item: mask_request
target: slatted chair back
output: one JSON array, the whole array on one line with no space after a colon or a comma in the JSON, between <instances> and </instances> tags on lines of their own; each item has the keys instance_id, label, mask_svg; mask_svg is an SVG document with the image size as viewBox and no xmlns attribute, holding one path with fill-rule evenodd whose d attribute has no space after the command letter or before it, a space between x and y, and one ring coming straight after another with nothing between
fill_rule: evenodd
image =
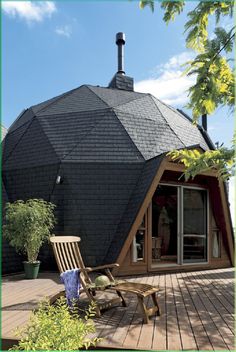
<instances>
[{"instance_id":1,"label":"slatted chair back","mask_svg":"<svg viewBox=\"0 0 236 352\"><path fill-rule=\"evenodd\" d=\"M79 242L81 241L80 237L74 236L51 236L50 239L55 257L60 273L64 272L67 270L75 269L76 268L80 269L80 274L83 278L86 284L91 284L91 280L88 275L86 271L84 270L85 266L80 252L79 246Z\"/></svg>"}]
</instances>

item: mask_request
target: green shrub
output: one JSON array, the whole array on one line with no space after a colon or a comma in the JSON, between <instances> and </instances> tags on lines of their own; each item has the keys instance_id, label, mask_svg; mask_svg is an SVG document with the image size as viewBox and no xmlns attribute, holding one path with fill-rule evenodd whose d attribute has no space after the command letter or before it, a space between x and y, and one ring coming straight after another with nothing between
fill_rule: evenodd
<instances>
[{"instance_id":1,"label":"green shrub","mask_svg":"<svg viewBox=\"0 0 236 352\"><path fill-rule=\"evenodd\" d=\"M45 241L49 238L50 232L56 223L53 211L55 207L52 203L39 199L31 199L26 201L19 200L13 203L6 203L6 209L5 224L3 228L3 235L16 250L21 253L26 254L29 262L36 262L40 248Z\"/></svg>"},{"instance_id":2,"label":"green shrub","mask_svg":"<svg viewBox=\"0 0 236 352\"><path fill-rule=\"evenodd\" d=\"M38 310L31 315L28 325L24 328L17 331L17 337L20 338L18 345L12 347L11 350L40 351L40 350L49 351L71 351L78 350L82 348L87 348L92 345L95 346L100 339L96 338L90 338L89 335L95 332L94 322L90 318L95 315L95 307L91 305L86 313L85 317L82 319L78 313L78 309L74 306L71 310L66 303L66 299L63 297L58 299L54 305L50 305L48 301L41 302Z\"/></svg>"}]
</instances>

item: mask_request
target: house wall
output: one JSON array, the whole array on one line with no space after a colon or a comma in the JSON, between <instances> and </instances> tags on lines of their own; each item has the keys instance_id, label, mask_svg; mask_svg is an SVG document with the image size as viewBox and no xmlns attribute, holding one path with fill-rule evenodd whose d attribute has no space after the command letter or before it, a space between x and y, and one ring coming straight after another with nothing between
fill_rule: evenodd
<instances>
[{"instance_id":1,"label":"house wall","mask_svg":"<svg viewBox=\"0 0 236 352\"><path fill-rule=\"evenodd\" d=\"M106 256L122 216L126 208L131 194L137 182L137 179L143 167L143 163L115 163L111 162L105 163L90 163L65 163L35 167L26 169L5 170L3 173L4 182L8 191L9 201L12 202L18 199L26 200L32 198L41 198L47 201L50 201L56 205L55 214L57 220L57 224L53 232L57 235L72 235L81 237L81 251L86 265L93 266L102 264ZM3 249L3 273L17 272L22 270L21 258L19 259L13 248L9 247L6 242ZM50 245L45 244L40 251L39 260L41 260L41 268L48 270L56 269L56 265ZM61 184L56 184L56 180L57 175L61 176ZM12 263L11 267L7 264Z\"/></svg>"},{"instance_id":2,"label":"house wall","mask_svg":"<svg viewBox=\"0 0 236 352\"><path fill-rule=\"evenodd\" d=\"M34 167L27 169L3 170L3 181L7 191L8 198L2 201L5 203L5 201L13 202L18 199L25 200L32 198L40 198L50 202L58 167L58 163L53 165ZM2 273L5 274L22 271L23 269L22 260L26 260L25 256L19 256L11 246L9 246L8 242L4 240L2 247ZM41 262L41 266L43 269L56 268L56 266L51 249L49 245L45 245L40 252L39 259ZM4 218L4 204L3 206L3 220ZM57 209L55 214L57 218Z\"/></svg>"},{"instance_id":3,"label":"house wall","mask_svg":"<svg viewBox=\"0 0 236 352\"><path fill-rule=\"evenodd\" d=\"M104 261L123 214L125 210L131 194L136 183L142 167L142 163L115 163L111 162L105 163L62 163L59 173L62 177L63 181L61 185L56 185L53 195L52 200L58 207L61 212L61 218L63 222L63 234L78 236L81 238L80 247L85 264L91 266L101 265Z\"/></svg>"}]
</instances>

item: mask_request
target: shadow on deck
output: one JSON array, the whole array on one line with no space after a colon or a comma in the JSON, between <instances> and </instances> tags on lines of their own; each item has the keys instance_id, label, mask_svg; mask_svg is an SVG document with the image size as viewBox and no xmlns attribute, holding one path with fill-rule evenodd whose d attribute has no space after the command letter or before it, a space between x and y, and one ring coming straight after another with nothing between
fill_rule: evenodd
<instances>
[{"instance_id":1,"label":"shadow on deck","mask_svg":"<svg viewBox=\"0 0 236 352\"><path fill-rule=\"evenodd\" d=\"M144 324L142 317L138 309L138 303L135 295L124 294L129 307L116 307L104 312L101 318L95 318L96 330L96 336L103 338L97 349L175 350L235 350L234 341L234 268L170 274L150 274L140 277L129 277L130 281L159 285L160 289L158 297L161 313L161 317L153 316L149 324ZM37 307L37 302L46 296L53 295L64 288L59 282L59 275L55 273L41 273L37 280L24 280L22 275L16 275L3 278L2 283L2 349L6 349L14 343L14 331L16 327L24 325L29 318L31 311ZM84 302L84 296L81 294L81 301ZM107 291L105 294L110 295Z\"/></svg>"}]
</instances>

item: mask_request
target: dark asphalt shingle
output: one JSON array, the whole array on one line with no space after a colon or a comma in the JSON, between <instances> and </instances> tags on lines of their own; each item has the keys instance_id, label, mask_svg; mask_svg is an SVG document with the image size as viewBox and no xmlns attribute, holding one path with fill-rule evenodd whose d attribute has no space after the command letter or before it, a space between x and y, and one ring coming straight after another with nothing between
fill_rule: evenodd
<instances>
[{"instance_id":1,"label":"dark asphalt shingle","mask_svg":"<svg viewBox=\"0 0 236 352\"><path fill-rule=\"evenodd\" d=\"M87 265L96 265L106 261L115 261L161 162L163 155L170 150L199 145L204 149L208 148L206 141L198 128L192 125L190 121L174 109L148 94L116 89L90 86L84 85L59 96L34 106L24 112L14 124L5 139L5 145L3 153L3 172L6 189L11 200L33 198L43 198L57 204L56 213L58 221L56 230L58 234L79 235L82 239L82 251ZM46 261L51 263L51 253L46 251L43 257ZM62 177L62 184L56 185L55 181L58 174Z\"/></svg>"}]
</instances>

